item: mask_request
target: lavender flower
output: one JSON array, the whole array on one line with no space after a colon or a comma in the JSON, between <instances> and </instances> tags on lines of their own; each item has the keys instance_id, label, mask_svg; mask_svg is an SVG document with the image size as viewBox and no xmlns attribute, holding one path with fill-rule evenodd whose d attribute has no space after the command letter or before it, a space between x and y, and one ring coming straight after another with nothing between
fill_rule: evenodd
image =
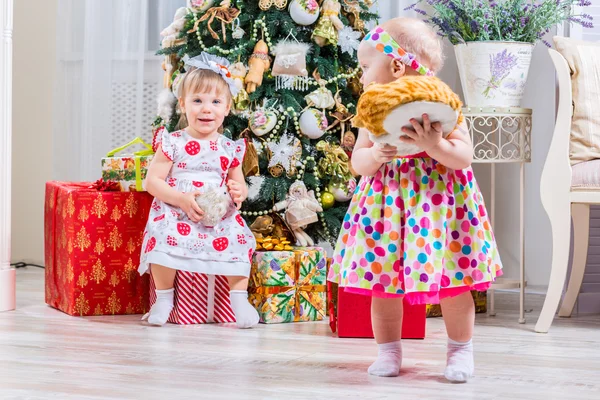
<instances>
[{"instance_id":1,"label":"lavender flower","mask_svg":"<svg viewBox=\"0 0 600 400\"><path fill-rule=\"evenodd\" d=\"M578 24L586 28L593 28L592 17L588 12L573 16L572 11L574 6L586 7L591 5L591 0L513 0L469 0L414 0L415 4L410 5L404 10L412 10L422 15L431 24L436 26L441 36L446 37L454 44L465 42L489 40L504 41L516 41L533 43L543 40L542 36L557 24L565 22ZM421 3L427 3L433 11L429 13L416 6Z\"/></svg>"},{"instance_id":2,"label":"lavender flower","mask_svg":"<svg viewBox=\"0 0 600 400\"><path fill-rule=\"evenodd\" d=\"M490 68L491 76L486 88L483 93L486 97L490 97L490 90L499 88L503 80L509 75L511 70L517 65L517 59L516 55L509 53L507 49L494 55L490 55Z\"/></svg>"}]
</instances>

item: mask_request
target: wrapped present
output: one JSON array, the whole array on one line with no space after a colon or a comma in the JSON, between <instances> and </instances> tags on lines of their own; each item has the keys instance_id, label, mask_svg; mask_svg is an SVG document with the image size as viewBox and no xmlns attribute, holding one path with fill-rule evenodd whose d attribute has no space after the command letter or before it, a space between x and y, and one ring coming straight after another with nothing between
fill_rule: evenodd
<instances>
[{"instance_id":1,"label":"wrapped present","mask_svg":"<svg viewBox=\"0 0 600 400\"><path fill-rule=\"evenodd\" d=\"M295 247L290 251L258 251L254 253L249 288L249 300L257 310L263 323L277 323L307 321L319 321L324 319L326 304L326 256L324 250L318 247Z\"/></svg>"},{"instance_id":2,"label":"wrapped present","mask_svg":"<svg viewBox=\"0 0 600 400\"><path fill-rule=\"evenodd\" d=\"M474 300L476 313L487 313L487 292L481 292L476 290L472 290L471 293ZM442 312L441 308L439 304L433 305L427 305L427 318L434 317L442 317Z\"/></svg>"},{"instance_id":3,"label":"wrapped present","mask_svg":"<svg viewBox=\"0 0 600 400\"><path fill-rule=\"evenodd\" d=\"M148 193L101 191L89 183L53 182L46 183L45 205L45 300L47 304L71 315L82 316L98 315L139 314L148 311L148 278L140 277L137 271L143 234L153 198ZM110 189L112 185L99 185L100 188Z\"/></svg>"},{"instance_id":4,"label":"wrapped present","mask_svg":"<svg viewBox=\"0 0 600 400\"><path fill-rule=\"evenodd\" d=\"M337 333L338 337L347 338L374 338L371 322L371 296L346 292L343 288L339 288L337 284L328 281L328 303L331 332ZM404 299L404 306L401 337L404 339L421 339L425 338L426 328L426 305L411 305Z\"/></svg>"},{"instance_id":5,"label":"wrapped present","mask_svg":"<svg viewBox=\"0 0 600 400\"><path fill-rule=\"evenodd\" d=\"M146 143L141 138L137 137L123 146L109 152L106 157L101 159L102 167L102 179L105 181L115 181L119 183L122 191L144 191L144 183L146 176L148 167L153 157L154 153L152 146ZM135 144L141 144L145 149L132 154L116 156L116 154Z\"/></svg>"},{"instance_id":6,"label":"wrapped present","mask_svg":"<svg viewBox=\"0 0 600 400\"><path fill-rule=\"evenodd\" d=\"M174 307L167 322L183 325L210 323L226 323L235 322L235 316L230 304L229 289L227 278L223 276L219 276L188 272L179 270L176 274L175 282ZM150 305L152 306L156 300L154 281L150 278Z\"/></svg>"}]
</instances>

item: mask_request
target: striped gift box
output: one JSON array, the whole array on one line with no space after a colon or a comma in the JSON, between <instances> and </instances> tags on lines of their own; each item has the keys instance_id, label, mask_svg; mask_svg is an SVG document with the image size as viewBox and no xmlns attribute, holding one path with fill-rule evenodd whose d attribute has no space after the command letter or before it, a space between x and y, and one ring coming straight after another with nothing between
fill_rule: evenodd
<instances>
[{"instance_id":1,"label":"striped gift box","mask_svg":"<svg viewBox=\"0 0 600 400\"><path fill-rule=\"evenodd\" d=\"M230 304L229 289L227 278L222 276L209 275L184 271L177 271L175 283L174 307L167 322L183 325L210 323L228 323L235 322L235 317ZM154 280L150 279L150 307L156 300Z\"/></svg>"}]
</instances>

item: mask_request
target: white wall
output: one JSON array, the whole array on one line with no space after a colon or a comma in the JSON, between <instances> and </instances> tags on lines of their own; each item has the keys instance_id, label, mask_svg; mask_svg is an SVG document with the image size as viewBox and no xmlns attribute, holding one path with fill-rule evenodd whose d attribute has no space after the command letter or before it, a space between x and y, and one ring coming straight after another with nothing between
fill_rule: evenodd
<instances>
[{"instance_id":1,"label":"white wall","mask_svg":"<svg viewBox=\"0 0 600 400\"><path fill-rule=\"evenodd\" d=\"M53 104L52 100L55 79L56 47L55 41L57 0L18 0L14 2L13 121L13 142L12 207L12 261L22 260L43 264L44 243L43 222L44 198L44 183L52 177Z\"/></svg>"},{"instance_id":2,"label":"white wall","mask_svg":"<svg viewBox=\"0 0 600 400\"><path fill-rule=\"evenodd\" d=\"M554 70L545 45L538 43L534 52L522 106L533 109L532 134L532 162L525 165L525 199L524 203L525 225L525 260L526 278L529 285L546 286L549 279L551 256L550 226L547 216L542 207L539 191L540 176L553 133L555 113L555 79ZM496 165L496 220L493 225L503 261L505 277L515 279L519 277L519 238L518 234L519 220L519 164ZM445 42L445 66L439 76L457 92L462 95L456 62L452 46L449 42ZM474 164L474 168L478 182L484 194L488 210L490 206L490 165Z\"/></svg>"}]
</instances>

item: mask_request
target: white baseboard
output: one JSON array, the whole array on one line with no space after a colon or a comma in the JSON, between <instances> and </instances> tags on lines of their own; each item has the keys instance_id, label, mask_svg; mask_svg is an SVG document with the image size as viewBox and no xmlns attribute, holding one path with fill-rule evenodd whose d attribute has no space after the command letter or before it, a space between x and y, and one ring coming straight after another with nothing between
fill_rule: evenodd
<instances>
[{"instance_id":1,"label":"white baseboard","mask_svg":"<svg viewBox=\"0 0 600 400\"><path fill-rule=\"evenodd\" d=\"M16 307L16 270L13 268L9 269L0 269L0 312L14 310Z\"/></svg>"}]
</instances>

